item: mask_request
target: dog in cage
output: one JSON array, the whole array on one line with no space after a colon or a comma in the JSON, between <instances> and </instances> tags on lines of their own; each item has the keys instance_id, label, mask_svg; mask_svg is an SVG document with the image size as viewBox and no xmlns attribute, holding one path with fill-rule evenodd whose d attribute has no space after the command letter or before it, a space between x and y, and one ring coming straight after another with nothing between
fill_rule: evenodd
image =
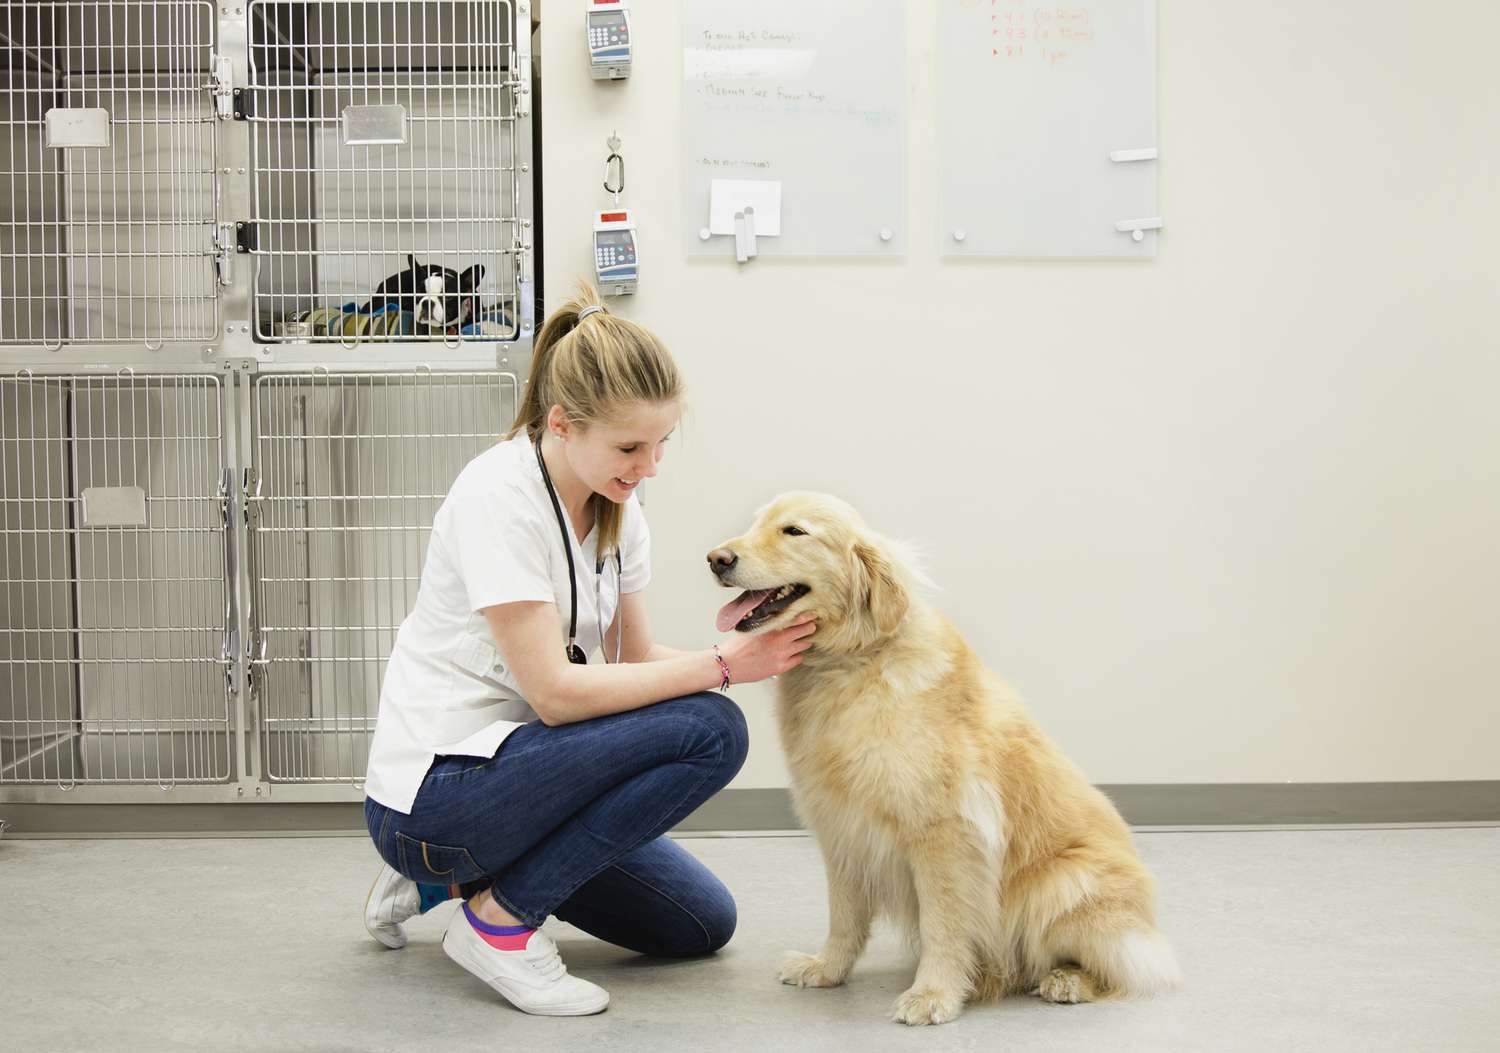
<instances>
[{"instance_id":1,"label":"dog in cage","mask_svg":"<svg viewBox=\"0 0 1500 1053\"><path fill-rule=\"evenodd\" d=\"M480 311L477 291L485 273L485 267L477 262L461 272L440 265L418 263L413 254L407 254L407 268L383 279L361 312L371 315L391 310L398 310L411 316L418 331L459 332L466 325L478 319Z\"/></svg>"}]
</instances>

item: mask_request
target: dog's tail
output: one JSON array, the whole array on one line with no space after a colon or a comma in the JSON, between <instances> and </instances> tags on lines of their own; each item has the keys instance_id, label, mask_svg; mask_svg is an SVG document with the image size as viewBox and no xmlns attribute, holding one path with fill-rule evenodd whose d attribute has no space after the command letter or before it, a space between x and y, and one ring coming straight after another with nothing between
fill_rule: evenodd
<instances>
[{"instance_id":1,"label":"dog's tail","mask_svg":"<svg viewBox=\"0 0 1500 1053\"><path fill-rule=\"evenodd\" d=\"M1174 953L1161 932L1153 929L1131 929L1096 950L1096 959L1091 963L1112 994L1127 997L1148 997L1177 987L1182 981L1181 972Z\"/></svg>"}]
</instances>

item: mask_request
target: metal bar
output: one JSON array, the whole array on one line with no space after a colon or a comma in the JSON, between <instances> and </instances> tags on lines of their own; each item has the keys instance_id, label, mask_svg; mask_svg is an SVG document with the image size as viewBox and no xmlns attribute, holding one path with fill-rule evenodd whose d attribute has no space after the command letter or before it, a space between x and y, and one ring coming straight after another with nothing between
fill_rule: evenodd
<instances>
[{"instance_id":1,"label":"metal bar","mask_svg":"<svg viewBox=\"0 0 1500 1053\"><path fill-rule=\"evenodd\" d=\"M296 49L296 45L273 23L265 16L263 8L251 8L259 18L266 33L273 37L287 49L287 54L304 72L311 73L312 68L307 59Z\"/></svg>"},{"instance_id":2,"label":"metal bar","mask_svg":"<svg viewBox=\"0 0 1500 1053\"><path fill-rule=\"evenodd\" d=\"M56 76L62 72L37 51L18 43L4 31L0 29L0 42L13 52L22 54L30 58L45 72Z\"/></svg>"}]
</instances>

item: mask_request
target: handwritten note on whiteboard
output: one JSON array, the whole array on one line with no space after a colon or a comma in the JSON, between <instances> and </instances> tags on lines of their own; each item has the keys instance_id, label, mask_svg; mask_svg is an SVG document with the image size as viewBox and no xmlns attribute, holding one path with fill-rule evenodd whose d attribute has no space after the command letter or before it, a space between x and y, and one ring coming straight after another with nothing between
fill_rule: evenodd
<instances>
[{"instance_id":1,"label":"handwritten note on whiteboard","mask_svg":"<svg viewBox=\"0 0 1500 1053\"><path fill-rule=\"evenodd\" d=\"M776 181L782 186L780 237L759 243L761 255L899 255L904 243L905 7L901 0L867 0L856 8L791 0L684 0L682 105L683 223L688 253L733 257L732 239L699 236L710 224L710 187L714 179Z\"/></svg>"},{"instance_id":2,"label":"handwritten note on whiteboard","mask_svg":"<svg viewBox=\"0 0 1500 1053\"><path fill-rule=\"evenodd\" d=\"M1086 3L1049 3L1032 0L940 0L937 61L941 212L940 244L945 254L1039 257L1133 257L1154 255L1157 235L1149 230L1138 243L1117 224L1159 217L1156 190L1157 161L1111 161L1111 153L1158 148L1156 113L1155 0L1090 0Z\"/></svg>"}]
</instances>

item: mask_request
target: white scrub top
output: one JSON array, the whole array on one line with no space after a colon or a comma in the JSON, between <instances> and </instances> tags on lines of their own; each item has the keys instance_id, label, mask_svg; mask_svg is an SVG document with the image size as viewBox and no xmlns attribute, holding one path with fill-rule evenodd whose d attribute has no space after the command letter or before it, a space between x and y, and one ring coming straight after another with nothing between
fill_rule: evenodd
<instances>
[{"instance_id":1,"label":"white scrub top","mask_svg":"<svg viewBox=\"0 0 1500 1053\"><path fill-rule=\"evenodd\" d=\"M519 600L555 602L562 625L559 652L565 644L570 604L569 575L562 534L530 440L524 432L473 458L460 473L435 516L414 608L400 626L384 678L366 772L366 795L394 810L408 815L430 764L437 755L493 756L507 734L536 717L497 649L482 609ZM578 585L577 641L587 653L600 645L602 629L612 623L620 594L641 591L650 580L649 530L635 494L625 503L619 543L623 565L618 582L615 558L607 558L596 598L597 526L580 545L568 524Z\"/></svg>"}]
</instances>

